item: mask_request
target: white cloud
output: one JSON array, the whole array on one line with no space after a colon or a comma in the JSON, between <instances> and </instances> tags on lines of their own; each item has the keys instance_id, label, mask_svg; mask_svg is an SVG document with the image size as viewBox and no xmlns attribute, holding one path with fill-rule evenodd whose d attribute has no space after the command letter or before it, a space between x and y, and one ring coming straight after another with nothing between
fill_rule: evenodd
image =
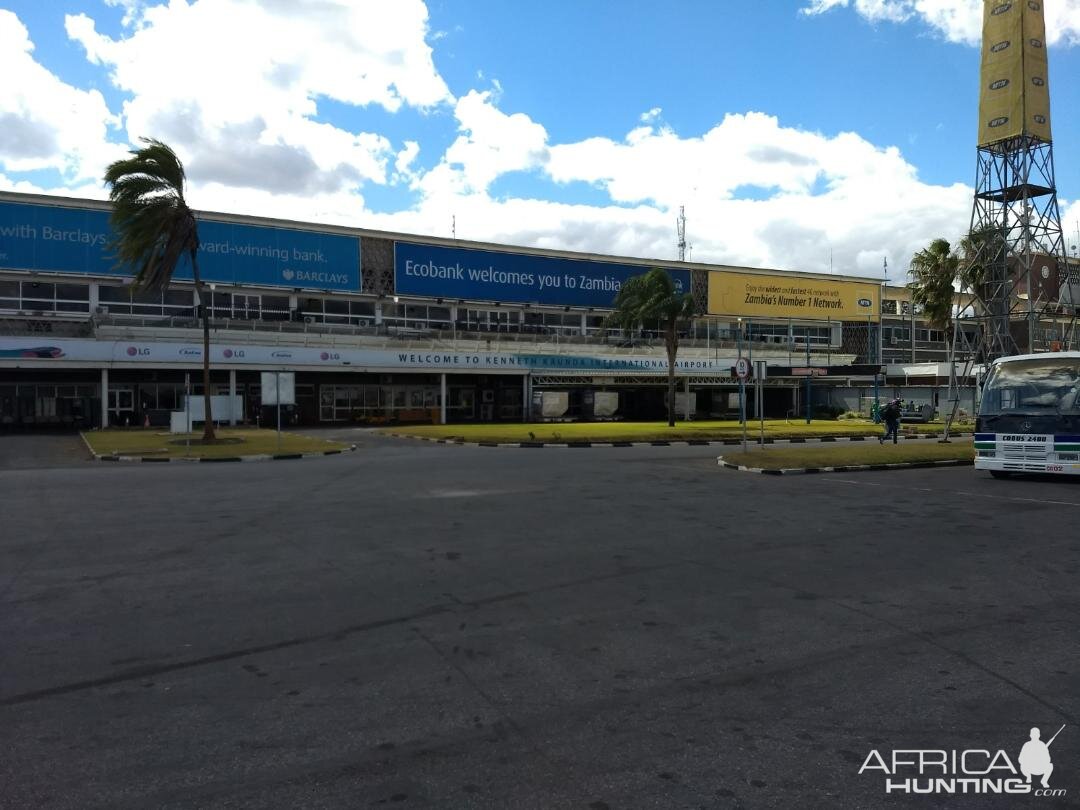
<instances>
[{"instance_id":1,"label":"white cloud","mask_svg":"<svg viewBox=\"0 0 1080 810\"><path fill-rule=\"evenodd\" d=\"M0 189L20 193L59 196L70 196L97 199L107 199L108 195L107 191L101 183L95 180L83 183L68 183L58 186L45 186L23 179L17 179L0 172Z\"/></svg>"},{"instance_id":2,"label":"white cloud","mask_svg":"<svg viewBox=\"0 0 1080 810\"><path fill-rule=\"evenodd\" d=\"M108 128L119 124L119 120L109 110L101 93L95 90L82 90L65 83L38 63L33 56L34 47L26 28L14 13L0 8L0 76L8 77L0 83L0 168L14 173L54 168L70 182L100 176L98 169L106 155L115 157L119 147L108 142Z\"/></svg>"},{"instance_id":3,"label":"white cloud","mask_svg":"<svg viewBox=\"0 0 1080 810\"><path fill-rule=\"evenodd\" d=\"M980 45L983 8L983 0L809 0L809 4L802 9L802 14L815 15L825 13L835 8L853 7L856 13L872 22L904 22L918 17L948 41L970 45ZM1071 45L1080 43L1080 0L1046 0L1044 8L1048 45Z\"/></svg>"},{"instance_id":4,"label":"white cloud","mask_svg":"<svg viewBox=\"0 0 1080 810\"><path fill-rule=\"evenodd\" d=\"M90 61L108 67L113 83L131 96L122 109L130 140L149 134L171 143L185 161L193 182L217 180L276 193L329 193L387 179L387 164L395 152L387 138L376 134L352 132L318 120L318 104L323 98L358 107L378 105L393 113L405 104L422 109L453 100L446 85L435 69L427 41L427 10L420 0L398 0L391 9L375 0L264 0L260 3L232 0L191 3L174 0L170 4L138 8L137 23L116 40L97 32L95 22L84 14L66 17L67 35L83 46Z\"/></svg>"},{"instance_id":5,"label":"white cloud","mask_svg":"<svg viewBox=\"0 0 1080 810\"><path fill-rule=\"evenodd\" d=\"M977 46L981 44L983 7L981 0L916 0L914 7L915 13L921 16L930 27L941 34L947 41ZM1049 39L1052 45L1060 40L1052 31ZM1047 23L1053 21L1047 13Z\"/></svg>"},{"instance_id":6,"label":"white cloud","mask_svg":"<svg viewBox=\"0 0 1080 810\"><path fill-rule=\"evenodd\" d=\"M1080 255L1080 199L1072 202L1062 201L1061 212L1064 243L1071 255ZM1076 253L1071 252L1075 245Z\"/></svg>"},{"instance_id":7,"label":"white cloud","mask_svg":"<svg viewBox=\"0 0 1080 810\"><path fill-rule=\"evenodd\" d=\"M136 23L145 5L145 0L105 0L105 4L109 6L122 8L125 12L121 23L127 27Z\"/></svg>"},{"instance_id":8,"label":"white cloud","mask_svg":"<svg viewBox=\"0 0 1080 810\"><path fill-rule=\"evenodd\" d=\"M960 184L945 187L924 183L896 147L881 147L854 133L824 134L783 126L778 118L761 112L732 113L702 133L680 134L663 122L660 106L647 110L623 138L596 137L553 145L542 122L521 111L501 110L498 85L453 99L430 58L426 11L419 2L381 3L377 14L357 25L364 4L322 1L329 14L303 14L301 4L285 0L190 2L174 0L167 6L126 2L131 22L117 39L101 35L87 16L68 17L67 31L129 97L122 118L130 139L146 133L170 142L184 159L192 181L191 200L202 209L447 236L452 215L460 238L661 259L673 258L677 206L686 205L694 260L813 271L828 270L831 250L835 271L878 275L885 254L893 268L904 268L911 254L939 235L954 240L968 224L972 190ZM108 144L106 127L115 121L99 94L66 86L34 60L25 29L11 13L0 12L0 61L7 75L29 76L29 90L17 97L8 83L0 84L0 113L13 116L0 131L16 147L0 147L0 188L102 197L98 178L118 147ZM432 169L417 165L425 140L394 143L379 133L348 131L321 118L319 106L326 98L353 106L378 105L390 111L451 103L458 134ZM56 142L40 165L68 171L56 188L41 188L17 176L40 164L16 162L15 148L41 149L40 122ZM364 189L370 183L408 184L418 202L408 210L377 214L365 209ZM500 177L525 171L530 194L493 198L492 186ZM591 205L552 202L580 183L591 185L611 201Z\"/></svg>"},{"instance_id":9,"label":"white cloud","mask_svg":"<svg viewBox=\"0 0 1080 810\"><path fill-rule=\"evenodd\" d=\"M429 194L437 193L439 187L484 192L498 176L514 171L532 169L544 164L548 158L547 134L544 128L522 113L505 114L494 105L491 91L480 92L473 90L458 100L454 111L462 134L447 149L440 167L428 174L421 184Z\"/></svg>"},{"instance_id":10,"label":"white cloud","mask_svg":"<svg viewBox=\"0 0 1080 810\"><path fill-rule=\"evenodd\" d=\"M955 240L968 224L972 190L961 183L946 187L922 183L896 147L880 148L851 132L830 136L780 126L777 118L758 113L730 115L702 136L682 137L667 127L640 126L620 141L598 138L540 148L544 141L532 121L522 121L520 134L506 124L506 117L478 93L468 104L484 114L463 116L469 123L471 139L480 144L516 142L506 153L515 159L493 159L486 149L470 151L459 168L449 158L416 182L424 198L414 211L375 218L381 227L442 234L452 214L457 216L458 237L650 258L674 258L675 211L686 204L694 260L827 272L831 254L835 271L879 275L884 255L895 266L905 266L911 254L939 235ZM486 191L488 181L500 173L522 168L536 168L558 183L584 182L606 191L617 205L585 206L526 199L493 200Z\"/></svg>"},{"instance_id":11,"label":"white cloud","mask_svg":"<svg viewBox=\"0 0 1080 810\"><path fill-rule=\"evenodd\" d=\"M871 21L880 21L903 22L912 16L914 0L854 0L854 6L857 13ZM810 0L810 4L802 9L802 14L813 15L821 14L838 7L848 7L853 0Z\"/></svg>"},{"instance_id":12,"label":"white cloud","mask_svg":"<svg viewBox=\"0 0 1080 810\"><path fill-rule=\"evenodd\" d=\"M622 144L602 137L576 143L551 147L548 172L558 182L578 180L605 186L617 202L656 201L668 207L677 205L690 188L698 187L703 195L719 199L731 197L740 187L755 186L775 191L793 191L809 188L822 169L807 153L818 136L791 129L779 128L776 118L759 113L749 113L744 115L729 115L718 125L700 137L681 138L667 127L642 126L630 131ZM843 161L835 161L842 172Z\"/></svg>"},{"instance_id":13,"label":"white cloud","mask_svg":"<svg viewBox=\"0 0 1080 810\"><path fill-rule=\"evenodd\" d=\"M288 192L270 194L263 190L249 187L230 186L218 181L199 185L196 193L190 195L195 206L200 210L260 216L295 221L356 227L364 224L365 218L363 197L354 192L343 190L310 193Z\"/></svg>"},{"instance_id":14,"label":"white cloud","mask_svg":"<svg viewBox=\"0 0 1080 810\"><path fill-rule=\"evenodd\" d=\"M406 141L403 149L398 152L395 161L395 171L401 180L409 180L414 178L415 174L412 165L419 153L420 149L419 143L415 141Z\"/></svg>"}]
</instances>

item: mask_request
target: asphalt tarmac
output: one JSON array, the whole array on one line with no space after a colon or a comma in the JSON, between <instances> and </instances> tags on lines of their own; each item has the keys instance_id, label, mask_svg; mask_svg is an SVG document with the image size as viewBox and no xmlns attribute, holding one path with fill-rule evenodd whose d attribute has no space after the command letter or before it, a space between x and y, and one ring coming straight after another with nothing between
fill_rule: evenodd
<instances>
[{"instance_id":1,"label":"asphalt tarmac","mask_svg":"<svg viewBox=\"0 0 1080 810\"><path fill-rule=\"evenodd\" d=\"M516 449L443 446L342 431L358 452L317 459L238 464L103 464L58 452L50 467L0 470L0 807L98 807L664 808L1066 807L1080 804L1079 480L993 480L968 468L770 478L716 468L717 447ZM1064 723L1051 749L1057 797L887 794L881 770L858 773L871 751L1004 749L1014 764L1033 725L1047 738Z\"/></svg>"}]
</instances>

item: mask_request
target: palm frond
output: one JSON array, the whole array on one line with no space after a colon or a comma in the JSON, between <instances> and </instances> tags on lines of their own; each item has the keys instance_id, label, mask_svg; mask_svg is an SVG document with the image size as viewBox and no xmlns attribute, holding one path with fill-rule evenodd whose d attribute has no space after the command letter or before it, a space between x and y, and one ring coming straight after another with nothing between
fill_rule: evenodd
<instances>
[{"instance_id":1,"label":"palm frond","mask_svg":"<svg viewBox=\"0 0 1080 810\"><path fill-rule=\"evenodd\" d=\"M160 289L170 282L181 256L197 251L199 244L196 219L184 199L185 173L182 164L171 148L157 140L142 138L146 146L131 152L132 157L114 162L107 168L104 178L110 189L110 199L113 205L110 221L115 236L108 246L117 264L133 272L136 286L146 289Z\"/></svg>"},{"instance_id":2,"label":"palm frond","mask_svg":"<svg viewBox=\"0 0 1080 810\"><path fill-rule=\"evenodd\" d=\"M185 171L181 162L173 150L162 142L148 138L139 138L146 146L130 152L133 157L115 162L107 167L104 181L114 189L109 193L112 198L119 181L122 190L127 177L140 176L156 180L161 184L161 188L179 196L182 202L186 176Z\"/></svg>"},{"instance_id":3,"label":"palm frond","mask_svg":"<svg viewBox=\"0 0 1080 810\"><path fill-rule=\"evenodd\" d=\"M651 323L666 323L687 318L693 314L692 295L678 293L670 275L664 269L654 268L647 272L630 278L622 285L614 303L614 310L605 321L605 325L614 328L632 329Z\"/></svg>"},{"instance_id":4,"label":"palm frond","mask_svg":"<svg viewBox=\"0 0 1080 810\"><path fill-rule=\"evenodd\" d=\"M933 327L947 329L951 326L952 314L961 259L946 239L934 239L928 247L914 254L910 265L913 277L912 292L912 302L922 307L927 320Z\"/></svg>"}]
</instances>

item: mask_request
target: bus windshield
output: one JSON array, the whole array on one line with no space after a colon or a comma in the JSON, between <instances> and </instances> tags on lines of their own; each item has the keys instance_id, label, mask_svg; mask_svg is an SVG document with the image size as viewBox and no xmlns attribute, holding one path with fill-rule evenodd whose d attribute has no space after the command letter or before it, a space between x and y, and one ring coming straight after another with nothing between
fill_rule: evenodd
<instances>
[{"instance_id":1,"label":"bus windshield","mask_svg":"<svg viewBox=\"0 0 1080 810\"><path fill-rule=\"evenodd\" d=\"M1007 415L1033 415L1080 414L1080 358L1055 358L1051 357L997 363L983 388L980 416Z\"/></svg>"}]
</instances>

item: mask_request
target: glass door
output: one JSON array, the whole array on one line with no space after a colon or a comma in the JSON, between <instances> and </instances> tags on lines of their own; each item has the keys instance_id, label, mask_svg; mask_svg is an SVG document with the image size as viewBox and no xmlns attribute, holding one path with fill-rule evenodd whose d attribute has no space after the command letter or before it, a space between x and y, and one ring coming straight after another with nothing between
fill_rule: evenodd
<instances>
[{"instance_id":1,"label":"glass door","mask_svg":"<svg viewBox=\"0 0 1080 810\"><path fill-rule=\"evenodd\" d=\"M134 415L134 390L130 388L110 388L108 399L110 423L118 425L130 425Z\"/></svg>"}]
</instances>

